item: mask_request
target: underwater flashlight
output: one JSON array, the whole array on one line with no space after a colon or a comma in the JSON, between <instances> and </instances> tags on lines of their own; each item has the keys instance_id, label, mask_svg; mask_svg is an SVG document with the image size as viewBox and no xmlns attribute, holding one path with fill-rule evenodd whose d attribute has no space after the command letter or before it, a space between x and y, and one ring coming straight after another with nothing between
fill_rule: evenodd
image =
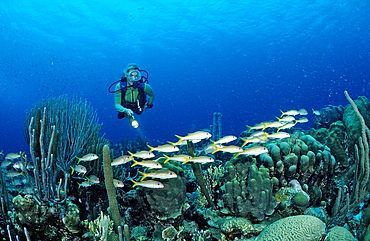
<instances>
[{"instance_id":1,"label":"underwater flashlight","mask_svg":"<svg viewBox=\"0 0 370 241\"><path fill-rule=\"evenodd\" d=\"M132 127L134 128L138 128L139 127L139 123L138 122L134 117L135 116L130 116L132 117L129 117L130 122Z\"/></svg>"}]
</instances>

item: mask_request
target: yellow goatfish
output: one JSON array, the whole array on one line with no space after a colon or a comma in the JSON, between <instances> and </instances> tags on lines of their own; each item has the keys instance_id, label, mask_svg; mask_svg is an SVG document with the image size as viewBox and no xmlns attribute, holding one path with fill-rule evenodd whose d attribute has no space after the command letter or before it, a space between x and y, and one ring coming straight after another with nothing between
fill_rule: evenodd
<instances>
[{"instance_id":1,"label":"yellow goatfish","mask_svg":"<svg viewBox=\"0 0 370 241\"><path fill-rule=\"evenodd\" d=\"M321 115L321 112L318 110L316 110L312 109L313 114L317 115Z\"/></svg>"},{"instance_id":2,"label":"yellow goatfish","mask_svg":"<svg viewBox=\"0 0 370 241\"><path fill-rule=\"evenodd\" d=\"M309 121L308 118L304 117L301 118L296 120L295 123L307 123Z\"/></svg>"},{"instance_id":3,"label":"yellow goatfish","mask_svg":"<svg viewBox=\"0 0 370 241\"><path fill-rule=\"evenodd\" d=\"M246 146L249 143L264 143L267 138L267 134L264 136L258 136L250 138L242 138L242 137L239 139L243 140L243 144L240 146L242 147Z\"/></svg>"},{"instance_id":4,"label":"yellow goatfish","mask_svg":"<svg viewBox=\"0 0 370 241\"><path fill-rule=\"evenodd\" d=\"M133 180L130 180L134 183L133 187L140 186L148 188L164 188L164 185L160 182L152 180L149 180L137 182Z\"/></svg>"},{"instance_id":5,"label":"yellow goatfish","mask_svg":"<svg viewBox=\"0 0 370 241\"><path fill-rule=\"evenodd\" d=\"M297 120L293 117L295 116L285 116L281 118L277 117L275 118L277 118L279 122L291 122Z\"/></svg>"},{"instance_id":6,"label":"yellow goatfish","mask_svg":"<svg viewBox=\"0 0 370 241\"><path fill-rule=\"evenodd\" d=\"M244 150L241 147L233 145L228 146L224 146L220 147L216 145L213 145L215 149L212 153L212 154L219 151L225 152L232 153L242 152Z\"/></svg>"},{"instance_id":7,"label":"yellow goatfish","mask_svg":"<svg viewBox=\"0 0 370 241\"><path fill-rule=\"evenodd\" d=\"M291 110L284 112L280 110L282 114L281 113L281 117L285 115L296 116L294 115L299 115L300 114L299 111L295 110Z\"/></svg>"},{"instance_id":8,"label":"yellow goatfish","mask_svg":"<svg viewBox=\"0 0 370 241\"><path fill-rule=\"evenodd\" d=\"M264 128L264 127L263 123L258 123L260 124L257 124L253 126L247 126L249 125L245 126L248 128L248 132L250 132L252 130L259 130Z\"/></svg>"},{"instance_id":9,"label":"yellow goatfish","mask_svg":"<svg viewBox=\"0 0 370 241\"><path fill-rule=\"evenodd\" d=\"M80 158L78 157L76 157L78 160L77 164L81 162L82 161L91 161L95 160L99 158L98 155L92 153L88 153L90 154L87 154Z\"/></svg>"},{"instance_id":10,"label":"yellow goatfish","mask_svg":"<svg viewBox=\"0 0 370 241\"><path fill-rule=\"evenodd\" d=\"M111 162L111 166L113 166L125 164L133 160L134 160L133 156L129 155L124 155L122 156L121 156L115 159Z\"/></svg>"},{"instance_id":11,"label":"yellow goatfish","mask_svg":"<svg viewBox=\"0 0 370 241\"><path fill-rule=\"evenodd\" d=\"M259 155L263 153L267 153L268 151L269 150L265 147L261 146L253 146L245 149L241 152L237 153L234 155L233 159L237 158L240 155Z\"/></svg>"},{"instance_id":12,"label":"yellow goatfish","mask_svg":"<svg viewBox=\"0 0 370 241\"><path fill-rule=\"evenodd\" d=\"M175 135L179 140L178 142L186 140L200 140L210 138L212 136L209 132L203 131L197 131L193 133L189 133L187 136L183 136Z\"/></svg>"},{"instance_id":13,"label":"yellow goatfish","mask_svg":"<svg viewBox=\"0 0 370 241\"><path fill-rule=\"evenodd\" d=\"M266 129L267 128L276 128L280 127L284 125L284 122L276 121L274 122L269 122L261 123L265 126L264 127L262 130Z\"/></svg>"},{"instance_id":14,"label":"yellow goatfish","mask_svg":"<svg viewBox=\"0 0 370 241\"><path fill-rule=\"evenodd\" d=\"M93 184L97 184L101 182L100 181L98 177L94 175L90 175L87 179L87 181L88 181Z\"/></svg>"},{"instance_id":15,"label":"yellow goatfish","mask_svg":"<svg viewBox=\"0 0 370 241\"><path fill-rule=\"evenodd\" d=\"M282 139L290 137L290 134L285 132L278 132L276 133L268 134L267 136L268 138L277 139Z\"/></svg>"},{"instance_id":16,"label":"yellow goatfish","mask_svg":"<svg viewBox=\"0 0 370 241\"><path fill-rule=\"evenodd\" d=\"M206 156L198 156L194 157L188 160L183 162L182 164L184 164L188 162L200 163L202 164L207 163L214 162L214 159L212 157Z\"/></svg>"},{"instance_id":17,"label":"yellow goatfish","mask_svg":"<svg viewBox=\"0 0 370 241\"><path fill-rule=\"evenodd\" d=\"M228 135L226 136L225 136L216 141L210 140L214 143L212 144L223 144L231 142L237 139L237 137L233 135Z\"/></svg>"},{"instance_id":18,"label":"yellow goatfish","mask_svg":"<svg viewBox=\"0 0 370 241\"><path fill-rule=\"evenodd\" d=\"M186 162L190 159L192 159L192 157L188 155L182 154L178 154L180 155L175 155L171 157L166 155L163 156L166 157L166 160L163 162L166 163L171 160L177 161L180 162Z\"/></svg>"},{"instance_id":19,"label":"yellow goatfish","mask_svg":"<svg viewBox=\"0 0 370 241\"><path fill-rule=\"evenodd\" d=\"M124 187L124 184L121 180L113 179L113 183L115 187Z\"/></svg>"},{"instance_id":20,"label":"yellow goatfish","mask_svg":"<svg viewBox=\"0 0 370 241\"><path fill-rule=\"evenodd\" d=\"M153 172L148 173L144 173L139 171L140 174L144 176L139 180L142 181L147 177L163 179L176 178L177 176L178 175L174 172L169 170L163 169L159 170L157 170Z\"/></svg>"},{"instance_id":21,"label":"yellow goatfish","mask_svg":"<svg viewBox=\"0 0 370 241\"><path fill-rule=\"evenodd\" d=\"M135 163L130 166L132 167L138 165L144 166L145 167L158 169L163 167L162 166L161 164L154 161L148 160L139 162L135 160L132 161Z\"/></svg>"},{"instance_id":22,"label":"yellow goatfish","mask_svg":"<svg viewBox=\"0 0 370 241\"><path fill-rule=\"evenodd\" d=\"M12 160L20 158L24 158L24 153L20 153L22 152L18 153L10 153L5 156L5 160Z\"/></svg>"},{"instance_id":23,"label":"yellow goatfish","mask_svg":"<svg viewBox=\"0 0 370 241\"><path fill-rule=\"evenodd\" d=\"M87 171L86 167L85 167L81 165L76 165L75 167L71 167L72 171L71 174L74 174L72 173L77 172L79 174L85 174Z\"/></svg>"},{"instance_id":24,"label":"yellow goatfish","mask_svg":"<svg viewBox=\"0 0 370 241\"><path fill-rule=\"evenodd\" d=\"M129 150L128 152L131 156L136 157L143 159L147 159L155 157L155 156L152 152L146 151L140 151L135 153L131 153Z\"/></svg>"},{"instance_id":25,"label":"yellow goatfish","mask_svg":"<svg viewBox=\"0 0 370 241\"><path fill-rule=\"evenodd\" d=\"M149 151L151 152L156 151L160 152L164 152L168 153L175 152L179 151L179 148L177 146L169 144L164 144L166 145L162 145L155 147L153 147L149 145L147 145L150 149Z\"/></svg>"},{"instance_id":26,"label":"yellow goatfish","mask_svg":"<svg viewBox=\"0 0 370 241\"><path fill-rule=\"evenodd\" d=\"M282 129L289 129L294 126L295 126L296 123L288 123L278 128L277 131L278 132Z\"/></svg>"},{"instance_id":27,"label":"yellow goatfish","mask_svg":"<svg viewBox=\"0 0 370 241\"><path fill-rule=\"evenodd\" d=\"M187 140L184 140L180 141L180 140L176 142L172 142L168 141L169 144L176 146L180 146L187 145ZM201 141L201 139L194 139L196 140L192 140L190 141L194 144L197 143Z\"/></svg>"}]
</instances>

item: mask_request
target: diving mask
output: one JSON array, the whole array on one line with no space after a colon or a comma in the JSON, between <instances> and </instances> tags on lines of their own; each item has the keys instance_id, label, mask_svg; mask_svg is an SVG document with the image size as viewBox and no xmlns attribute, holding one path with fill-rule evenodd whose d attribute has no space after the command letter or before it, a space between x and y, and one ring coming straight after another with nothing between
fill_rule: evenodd
<instances>
[{"instance_id":1,"label":"diving mask","mask_svg":"<svg viewBox=\"0 0 370 241\"><path fill-rule=\"evenodd\" d=\"M131 70L133 71L129 71L126 76L126 77L129 81L136 82L140 80L142 76L140 71L138 70Z\"/></svg>"}]
</instances>

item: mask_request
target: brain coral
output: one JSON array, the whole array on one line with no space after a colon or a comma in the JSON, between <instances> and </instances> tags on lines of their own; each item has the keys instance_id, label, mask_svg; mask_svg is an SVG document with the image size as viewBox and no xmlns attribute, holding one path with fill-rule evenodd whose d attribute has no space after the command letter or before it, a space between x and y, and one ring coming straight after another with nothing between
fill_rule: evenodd
<instances>
[{"instance_id":1,"label":"brain coral","mask_svg":"<svg viewBox=\"0 0 370 241\"><path fill-rule=\"evenodd\" d=\"M353 236L346 228L338 226L337 226L330 229L325 240L326 241L351 241L355 240Z\"/></svg>"},{"instance_id":2,"label":"brain coral","mask_svg":"<svg viewBox=\"0 0 370 241\"><path fill-rule=\"evenodd\" d=\"M315 217L308 215L299 215L297 216L292 216L285 218L279 220L271 224L264 229L257 238L256 241L314 241L319 240L325 233L325 223L319 219Z\"/></svg>"}]
</instances>

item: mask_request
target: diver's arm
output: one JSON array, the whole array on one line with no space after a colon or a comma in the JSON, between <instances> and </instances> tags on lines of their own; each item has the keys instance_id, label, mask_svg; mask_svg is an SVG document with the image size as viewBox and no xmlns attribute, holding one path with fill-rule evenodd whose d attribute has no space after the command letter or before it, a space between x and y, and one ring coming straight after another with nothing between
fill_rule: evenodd
<instances>
[{"instance_id":1,"label":"diver's arm","mask_svg":"<svg viewBox=\"0 0 370 241\"><path fill-rule=\"evenodd\" d=\"M154 101L154 92L152 88L149 84L145 84L144 92L149 96L147 103L147 105L152 105Z\"/></svg>"},{"instance_id":2,"label":"diver's arm","mask_svg":"<svg viewBox=\"0 0 370 241\"><path fill-rule=\"evenodd\" d=\"M118 112L124 112L126 108L124 108L121 104L121 100L122 96L121 95L121 91L119 91L120 87L120 84L117 84L115 90L117 91L114 93L114 97L115 107Z\"/></svg>"}]
</instances>

